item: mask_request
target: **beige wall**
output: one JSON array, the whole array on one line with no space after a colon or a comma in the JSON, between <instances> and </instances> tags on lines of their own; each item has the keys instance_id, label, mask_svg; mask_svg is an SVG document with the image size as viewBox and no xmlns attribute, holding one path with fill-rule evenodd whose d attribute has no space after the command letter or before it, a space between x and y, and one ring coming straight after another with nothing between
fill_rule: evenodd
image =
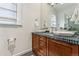
<instances>
[{"instance_id":1,"label":"beige wall","mask_svg":"<svg viewBox=\"0 0 79 59\"><path fill-rule=\"evenodd\" d=\"M27 4L22 4L22 6L21 17L22 17L21 21L18 22L22 23L22 27L15 27L9 26L11 27L5 27L1 26L0 29L0 56L3 55L7 56L5 55L11 55L9 51L8 50L8 44L7 40L10 38L16 38L16 47L14 53L14 55L19 55L23 53L25 53L31 50L32 46L32 38L31 34L34 30L35 32L34 21L35 19L39 19L38 20L40 24L40 26L41 28L41 23L40 23L41 21L46 19L47 21L48 19L49 14L51 14L50 9L47 8L49 8L47 4L44 4L42 8L44 9L42 11L41 8L42 4L36 3L25 3ZM43 12L45 13L42 13Z\"/></svg>"},{"instance_id":2,"label":"beige wall","mask_svg":"<svg viewBox=\"0 0 79 59\"><path fill-rule=\"evenodd\" d=\"M44 3L42 3L41 6L41 21L42 25L41 23L42 28L44 28L44 22L46 22L46 27L49 27L49 23L51 18L51 16L54 12L52 11L54 11L51 5Z\"/></svg>"},{"instance_id":3,"label":"beige wall","mask_svg":"<svg viewBox=\"0 0 79 59\"><path fill-rule=\"evenodd\" d=\"M32 42L31 37L31 32L35 31L34 30L34 19L36 18L40 20L40 4L23 4L22 11L22 22L21 22L23 26L24 27L16 27L18 28L14 27L5 27L1 26L0 29L0 55L10 55L10 52L8 50L8 44L7 39L10 38L16 38L16 47L14 53L14 55L17 55L17 53L22 53L20 52L24 53L30 50L31 50L32 44L31 46Z\"/></svg>"}]
</instances>

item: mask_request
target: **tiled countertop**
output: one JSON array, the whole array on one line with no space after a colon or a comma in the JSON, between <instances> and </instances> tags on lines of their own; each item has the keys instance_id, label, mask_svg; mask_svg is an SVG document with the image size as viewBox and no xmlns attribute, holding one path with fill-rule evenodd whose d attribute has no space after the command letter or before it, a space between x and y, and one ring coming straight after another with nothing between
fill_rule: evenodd
<instances>
[{"instance_id":1,"label":"tiled countertop","mask_svg":"<svg viewBox=\"0 0 79 59\"><path fill-rule=\"evenodd\" d=\"M79 37L75 37L73 36L69 37L65 36L60 36L54 35L51 33L39 32L33 32L33 34L35 34L45 36L49 38L55 38L53 39L63 41L68 43L73 44L79 45Z\"/></svg>"}]
</instances>

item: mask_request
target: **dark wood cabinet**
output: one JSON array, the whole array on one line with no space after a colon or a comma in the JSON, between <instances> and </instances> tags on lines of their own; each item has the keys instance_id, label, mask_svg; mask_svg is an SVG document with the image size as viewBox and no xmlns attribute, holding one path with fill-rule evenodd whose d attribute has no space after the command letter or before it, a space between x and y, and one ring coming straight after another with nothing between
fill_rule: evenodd
<instances>
[{"instance_id":1,"label":"dark wood cabinet","mask_svg":"<svg viewBox=\"0 0 79 59\"><path fill-rule=\"evenodd\" d=\"M39 36L34 34L32 36L32 51L36 53L37 55L39 53L38 49L39 51Z\"/></svg>"},{"instance_id":2,"label":"dark wood cabinet","mask_svg":"<svg viewBox=\"0 0 79 59\"><path fill-rule=\"evenodd\" d=\"M41 55L46 56L47 54L47 38L43 36L40 36L39 45L39 50Z\"/></svg>"},{"instance_id":3,"label":"dark wood cabinet","mask_svg":"<svg viewBox=\"0 0 79 59\"><path fill-rule=\"evenodd\" d=\"M36 55L45 56L47 55L47 41L46 37L34 34L32 36L32 50Z\"/></svg>"},{"instance_id":4,"label":"dark wood cabinet","mask_svg":"<svg viewBox=\"0 0 79 59\"><path fill-rule=\"evenodd\" d=\"M48 55L50 56L54 55L55 56L62 56L71 55L72 53L72 48L68 46L66 46L62 44L59 44L62 42L57 42L52 40L51 38L49 41L48 39Z\"/></svg>"},{"instance_id":5,"label":"dark wood cabinet","mask_svg":"<svg viewBox=\"0 0 79 59\"><path fill-rule=\"evenodd\" d=\"M79 55L79 46L77 45L71 44L64 42L55 40L55 38L49 38L41 35L33 34L32 35L32 49L33 53L37 54L35 55L44 56L75 56Z\"/></svg>"}]
</instances>

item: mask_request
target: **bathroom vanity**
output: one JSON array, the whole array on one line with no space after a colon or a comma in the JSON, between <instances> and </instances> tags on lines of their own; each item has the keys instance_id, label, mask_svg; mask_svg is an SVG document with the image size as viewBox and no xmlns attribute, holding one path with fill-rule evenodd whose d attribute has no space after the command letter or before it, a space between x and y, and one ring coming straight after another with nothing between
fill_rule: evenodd
<instances>
[{"instance_id":1,"label":"bathroom vanity","mask_svg":"<svg viewBox=\"0 0 79 59\"><path fill-rule=\"evenodd\" d=\"M41 29L48 28L48 31L49 31L47 34L47 32L33 32L32 35L32 50L34 54L44 56L78 56L79 54L79 8L77 8L77 6L79 7L79 5L77 4L71 3L73 4L65 4L65 3L62 5L58 4L58 5L56 4L55 10L54 7L52 11L54 12L56 10L57 13L55 14L56 13L50 14L52 15L47 14L47 11L43 14L45 17L41 20L44 20L40 22L42 22ZM73 32L69 32L71 31L77 31L78 33L78 35L74 36L73 37ZM50 16L50 18L46 18L47 16L46 17L45 14L49 15L48 17ZM52 33L50 33L49 32L53 32L51 31L55 31ZM63 31L63 30L67 30L68 31ZM46 10L42 9L43 10L44 10L43 12ZM50 29L52 28L53 30ZM46 21L47 20L49 21ZM45 26L46 25L48 26ZM62 31L59 31L60 30ZM55 33L55 36L54 34ZM65 34L67 35L64 35Z\"/></svg>"},{"instance_id":2,"label":"bathroom vanity","mask_svg":"<svg viewBox=\"0 0 79 59\"><path fill-rule=\"evenodd\" d=\"M33 32L32 35L32 50L35 55L42 56L78 56L79 54L79 39L75 37L63 37L54 35L50 33L37 32Z\"/></svg>"}]
</instances>

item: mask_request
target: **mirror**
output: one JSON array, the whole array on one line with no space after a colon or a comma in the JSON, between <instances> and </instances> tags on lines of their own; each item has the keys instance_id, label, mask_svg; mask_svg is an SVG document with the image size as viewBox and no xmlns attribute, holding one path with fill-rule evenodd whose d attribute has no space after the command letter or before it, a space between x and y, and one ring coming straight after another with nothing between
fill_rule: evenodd
<instances>
[{"instance_id":1,"label":"mirror","mask_svg":"<svg viewBox=\"0 0 79 59\"><path fill-rule=\"evenodd\" d=\"M65 3L63 4L54 4L56 5L52 6L53 10L54 8L56 13L55 16L56 14L56 19L57 23L56 21L57 26L55 27L60 28L67 30L78 30L79 28L79 4L77 3Z\"/></svg>"}]
</instances>

